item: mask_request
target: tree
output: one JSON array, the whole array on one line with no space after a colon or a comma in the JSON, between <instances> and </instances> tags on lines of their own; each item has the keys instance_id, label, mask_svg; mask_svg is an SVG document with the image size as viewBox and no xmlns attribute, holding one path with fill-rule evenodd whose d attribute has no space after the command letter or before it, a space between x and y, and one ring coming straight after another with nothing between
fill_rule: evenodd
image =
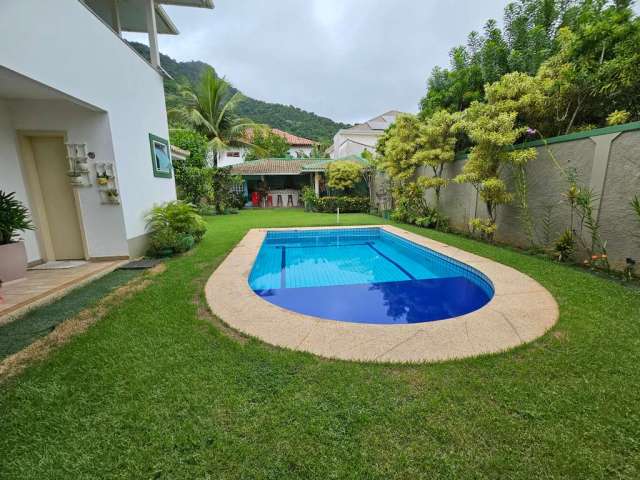
<instances>
[{"instance_id":1,"label":"tree","mask_svg":"<svg viewBox=\"0 0 640 480\"><path fill-rule=\"evenodd\" d=\"M420 178L422 187L434 189L436 199L436 206L439 206L441 189L447 185L447 180L442 177L444 166L452 162L455 158L455 148L457 140L456 127L459 115L450 113L445 110L440 110L432 115L428 120L419 126L418 149L414 156L417 163L431 168L433 176Z\"/></svg>"},{"instance_id":2,"label":"tree","mask_svg":"<svg viewBox=\"0 0 640 480\"><path fill-rule=\"evenodd\" d=\"M207 166L207 138L203 135L193 130L185 129L170 129L170 141L171 145L190 152L189 157L183 161L174 164L174 170L178 169L182 166L187 166L203 168Z\"/></svg>"},{"instance_id":3,"label":"tree","mask_svg":"<svg viewBox=\"0 0 640 480\"><path fill-rule=\"evenodd\" d=\"M329 163L327 166L326 172L328 180L327 179L327 184L330 188L342 191L347 192L354 188L358 182L362 180L362 173L363 167L361 164L347 160L340 160Z\"/></svg>"},{"instance_id":4,"label":"tree","mask_svg":"<svg viewBox=\"0 0 640 480\"><path fill-rule=\"evenodd\" d=\"M419 159L415 157L419 147L419 129L420 123L419 119L415 116L407 114L397 116L395 121L385 132L380 138L377 145L377 152L381 155L380 164L380 168L388 174L396 186L401 186L406 183L413 181L417 173L417 169L421 166Z\"/></svg>"},{"instance_id":5,"label":"tree","mask_svg":"<svg viewBox=\"0 0 640 480\"><path fill-rule=\"evenodd\" d=\"M246 161L255 160L262 158L285 158L289 156L289 152L290 146L284 138L273 133L270 129L267 128L251 132L251 140L252 146L247 153L245 159Z\"/></svg>"},{"instance_id":6,"label":"tree","mask_svg":"<svg viewBox=\"0 0 640 480\"><path fill-rule=\"evenodd\" d=\"M640 80L637 74L637 66L640 61L640 21L633 13L628 2L584 1L567 12L565 26L558 31L559 51L541 66L538 76L553 81L554 95L557 105L556 120L558 133L568 133L578 126L586 124L604 125L608 114L615 110L627 110L634 119L640 115Z\"/></svg>"},{"instance_id":7,"label":"tree","mask_svg":"<svg viewBox=\"0 0 640 480\"><path fill-rule=\"evenodd\" d=\"M489 239L493 238L497 224L498 206L510 203L513 199L513 193L508 191L506 184L502 178L506 167L511 166L523 174L526 163L536 158L537 153L534 148L513 149L513 145L530 129L522 120L536 117L547 102L539 81L525 74L513 73L503 77L500 81L486 87L487 93L487 103L475 102L462 115L457 127L464 130L474 145L471 149L462 172L453 180L459 183L469 183L476 189L486 206L488 218L476 218L471 220L471 225Z\"/></svg>"},{"instance_id":8,"label":"tree","mask_svg":"<svg viewBox=\"0 0 640 480\"><path fill-rule=\"evenodd\" d=\"M518 0L508 4L504 11L504 32L499 29L495 20L491 19L487 21L482 34L473 31L469 34L466 45L456 47L450 52L451 64L449 69L435 68L428 79L427 92L421 103L421 115L424 119L442 108L452 112L465 110L474 100L484 100L484 85L497 81L504 74L516 71L534 75L541 64L556 52L559 44L556 38L558 30L571 10L573 0Z\"/></svg>"},{"instance_id":9,"label":"tree","mask_svg":"<svg viewBox=\"0 0 640 480\"><path fill-rule=\"evenodd\" d=\"M220 214L224 212L226 208L230 207L233 200L233 186L239 182L241 182L241 178L231 174L231 167L226 167L224 168L212 168L210 176L211 182L211 201L217 213Z\"/></svg>"},{"instance_id":10,"label":"tree","mask_svg":"<svg viewBox=\"0 0 640 480\"><path fill-rule=\"evenodd\" d=\"M381 137L377 146L377 150L380 155L379 168L387 173L390 178L392 196L395 204L394 219L401 221L440 228L444 224L440 215L429 207L424 197L425 187L430 180L426 177L419 177L419 169L425 165L425 159L421 152L423 148L421 141L421 128L424 124L416 116L408 115L400 115Z\"/></svg>"},{"instance_id":11,"label":"tree","mask_svg":"<svg viewBox=\"0 0 640 480\"><path fill-rule=\"evenodd\" d=\"M170 140L171 144L184 150L188 150L191 154L184 160L173 160L173 166L177 190L178 198L194 204L198 204L203 200L208 198L211 193L211 176L210 169L207 168L207 139L201 134L193 130L179 129L174 129L170 131Z\"/></svg>"},{"instance_id":12,"label":"tree","mask_svg":"<svg viewBox=\"0 0 640 480\"><path fill-rule=\"evenodd\" d=\"M203 71L198 84L194 87L187 83L179 85L178 94L182 101L179 106L168 111L170 117L190 126L198 132L206 137L208 141L208 148L213 154L213 165L217 166L218 153L231 147L252 147L246 136L246 131L251 128L255 131L263 127L249 120L236 117L234 109L243 97L238 93L230 94L230 85L225 79L217 77L213 69L209 68Z\"/></svg>"}]
</instances>

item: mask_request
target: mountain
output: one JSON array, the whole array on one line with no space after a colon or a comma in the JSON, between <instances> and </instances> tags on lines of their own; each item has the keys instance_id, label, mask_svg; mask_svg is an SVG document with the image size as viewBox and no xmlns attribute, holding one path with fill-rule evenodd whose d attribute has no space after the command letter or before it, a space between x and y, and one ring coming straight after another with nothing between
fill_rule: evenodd
<instances>
[{"instance_id":1,"label":"mountain","mask_svg":"<svg viewBox=\"0 0 640 480\"><path fill-rule=\"evenodd\" d=\"M328 118L320 116L293 106L266 102L245 96L238 105L236 111L237 115L250 119L258 123L263 123L275 128L286 131L298 136L318 141L326 141L331 139L339 129L347 128L351 125L335 122ZM181 62L161 53L161 64L164 69L174 80L165 78L165 92L168 94L176 92L176 81L185 79L192 83L197 82L203 70L211 66L204 62L198 61ZM149 49L146 45L136 42L128 42L132 47L145 58L149 59ZM239 90L233 88L234 92Z\"/></svg>"}]
</instances>

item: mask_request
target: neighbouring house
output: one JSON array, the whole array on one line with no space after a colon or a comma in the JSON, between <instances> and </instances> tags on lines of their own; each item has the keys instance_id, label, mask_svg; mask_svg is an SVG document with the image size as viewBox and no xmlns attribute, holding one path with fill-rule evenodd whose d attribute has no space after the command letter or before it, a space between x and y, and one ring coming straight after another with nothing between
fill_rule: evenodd
<instances>
[{"instance_id":1,"label":"neighbouring house","mask_svg":"<svg viewBox=\"0 0 640 480\"><path fill-rule=\"evenodd\" d=\"M359 155L365 151L375 151L376 145L379 138L390 125L395 121L396 117L402 113L398 111L389 111L360 124L357 124L351 128L339 130L334 137L333 143L327 151L331 158L337 159L353 155Z\"/></svg>"},{"instance_id":2,"label":"neighbouring house","mask_svg":"<svg viewBox=\"0 0 640 480\"><path fill-rule=\"evenodd\" d=\"M290 146L288 154L291 158L302 158L310 156L314 147L318 143L312 140L297 136L287 132L278 129L272 128L270 132L285 139ZM218 162L218 167L225 167L235 165L244 162L249 148L241 147L236 148L231 148L222 152L219 157ZM248 130L248 137L252 137L252 131Z\"/></svg>"},{"instance_id":3,"label":"neighbouring house","mask_svg":"<svg viewBox=\"0 0 640 480\"><path fill-rule=\"evenodd\" d=\"M313 187L318 197L326 192L325 172L328 164L336 160L323 158L269 158L240 163L232 166L232 173L243 177L249 197L254 206L295 207L302 206L301 191L304 186L309 186ZM355 155L340 159L365 164L365 160L361 156Z\"/></svg>"},{"instance_id":4,"label":"neighbouring house","mask_svg":"<svg viewBox=\"0 0 640 480\"><path fill-rule=\"evenodd\" d=\"M36 229L23 234L29 263L74 259L106 259L138 257L146 250L145 214L153 205L176 199L176 193L171 164L171 155L185 156L189 153L170 148L163 85L164 72L159 60L158 33L174 34L178 32L162 5L214 8L211 0L8 0L0 2L0 29L4 41L0 50L0 189L14 192L30 210ZM149 37L150 62L143 58L122 39L121 32L147 32Z\"/></svg>"}]
</instances>

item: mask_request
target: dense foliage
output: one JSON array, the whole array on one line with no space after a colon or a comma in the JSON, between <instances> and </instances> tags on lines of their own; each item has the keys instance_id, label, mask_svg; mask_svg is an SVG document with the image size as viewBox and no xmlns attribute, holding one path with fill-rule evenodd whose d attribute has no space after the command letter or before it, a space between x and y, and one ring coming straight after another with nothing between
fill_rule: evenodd
<instances>
[{"instance_id":1,"label":"dense foliage","mask_svg":"<svg viewBox=\"0 0 640 480\"><path fill-rule=\"evenodd\" d=\"M378 168L386 172L391 180L391 191L395 204L395 218L399 221L441 228L445 228L447 223L445 217L437 212L441 189L447 185L447 180L443 176L444 166L454 160L455 155L457 115L441 110L426 119L410 115L400 115L380 139L376 150L380 156L376 163ZM435 194L436 206L430 208L424 198L425 192L432 188ZM430 176L421 175L423 168L429 169ZM428 219L434 218L433 222Z\"/></svg>"},{"instance_id":2,"label":"dense foliage","mask_svg":"<svg viewBox=\"0 0 640 480\"><path fill-rule=\"evenodd\" d=\"M268 129L262 129L262 130L254 132L251 140L252 146L248 151L245 157L245 161L249 161L264 158L288 158L290 146L286 140L286 139L274 133Z\"/></svg>"},{"instance_id":3,"label":"dense foliage","mask_svg":"<svg viewBox=\"0 0 640 480\"><path fill-rule=\"evenodd\" d=\"M34 227L30 220L28 210L20 201L15 198L15 192L7 193L0 189L0 245L8 244L13 242L18 231L33 230Z\"/></svg>"},{"instance_id":4,"label":"dense foliage","mask_svg":"<svg viewBox=\"0 0 640 480\"><path fill-rule=\"evenodd\" d=\"M199 204L203 198L208 198L211 194L211 180L206 157L207 147L207 140L205 136L192 130L182 129L175 129L170 131L170 140L171 144L177 147L190 152L190 156L184 160L172 160L178 197L190 203Z\"/></svg>"},{"instance_id":5,"label":"dense foliage","mask_svg":"<svg viewBox=\"0 0 640 480\"><path fill-rule=\"evenodd\" d=\"M192 248L194 244L200 241L206 231L206 225L193 205L182 201L173 201L155 207L146 215L147 229L150 233L150 246L149 253L153 256L164 256L172 254L185 252Z\"/></svg>"},{"instance_id":6,"label":"dense foliage","mask_svg":"<svg viewBox=\"0 0 640 480\"><path fill-rule=\"evenodd\" d=\"M362 196L324 196L316 199L314 203L315 210L321 213L336 213L339 208L341 213L368 213L370 207L369 198Z\"/></svg>"},{"instance_id":7,"label":"dense foliage","mask_svg":"<svg viewBox=\"0 0 640 480\"><path fill-rule=\"evenodd\" d=\"M227 209L239 209L243 207L245 198L234 190L234 186L241 182L241 178L231 174L231 167L217 168L211 169L211 176L212 194L210 198L211 203L215 209L216 213L220 214L224 213Z\"/></svg>"},{"instance_id":8,"label":"dense foliage","mask_svg":"<svg viewBox=\"0 0 640 480\"><path fill-rule=\"evenodd\" d=\"M327 183L328 187L343 192L350 192L357 184L363 180L363 167L361 164L351 161L343 160L341 161L334 161L328 164L326 169Z\"/></svg>"},{"instance_id":9,"label":"dense foliage","mask_svg":"<svg viewBox=\"0 0 640 480\"><path fill-rule=\"evenodd\" d=\"M265 102L248 97L242 96L235 111L239 116L249 118L255 123L266 124L302 137L318 141L331 139L339 129L348 127L349 125L333 121L293 106ZM203 62L197 61L179 62L161 53L161 63L163 67L173 78L182 81L186 79L190 84L196 84L203 71L211 66ZM180 102L176 94L178 90L178 81L166 78L164 82L168 108L175 108ZM130 42L131 46L139 52L144 58L149 58L149 51L147 46L136 42ZM229 91L233 94L238 91L232 86Z\"/></svg>"},{"instance_id":10,"label":"dense foliage","mask_svg":"<svg viewBox=\"0 0 640 480\"><path fill-rule=\"evenodd\" d=\"M207 160L206 154L208 142L205 136L192 130L182 129L175 129L170 132L171 145L190 151L191 155L184 160L173 160L174 169L178 198L188 203L196 205L204 212L208 214L220 214L232 209L242 209L245 203L244 194L237 192L236 186L241 182L241 178L231 174L229 167L224 168L210 167Z\"/></svg>"},{"instance_id":11,"label":"dense foliage","mask_svg":"<svg viewBox=\"0 0 640 480\"><path fill-rule=\"evenodd\" d=\"M462 111L476 101L486 99L486 85L496 82L509 72L521 72L546 81L550 96L555 99L543 123L535 126L546 134L558 134L593 126L604 126L610 113L616 110L628 113L628 119L635 120L640 117L640 77L635 73L640 57L640 20L633 13L628 0L518 0L507 5L504 14L504 30L499 29L495 20L488 20L482 34L471 32L466 45L456 47L450 52L451 64L449 68L436 67L429 78L427 93L421 102L421 116L428 117L439 110Z\"/></svg>"}]
</instances>

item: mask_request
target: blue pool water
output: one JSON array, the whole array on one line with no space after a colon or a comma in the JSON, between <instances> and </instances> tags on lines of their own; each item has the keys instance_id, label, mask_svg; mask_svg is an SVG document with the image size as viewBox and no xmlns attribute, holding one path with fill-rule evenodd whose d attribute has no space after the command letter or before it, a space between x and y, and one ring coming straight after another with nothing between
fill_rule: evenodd
<instances>
[{"instance_id":1,"label":"blue pool water","mask_svg":"<svg viewBox=\"0 0 640 480\"><path fill-rule=\"evenodd\" d=\"M250 286L257 295L272 303L297 312L327 319L359 323L390 324L416 323L447 319L465 314L484 306L493 297L493 288L489 280L474 268L378 228L357 228L357 229L269 231L258 254L249 279Z\"/></svg>"}]
</instances>

